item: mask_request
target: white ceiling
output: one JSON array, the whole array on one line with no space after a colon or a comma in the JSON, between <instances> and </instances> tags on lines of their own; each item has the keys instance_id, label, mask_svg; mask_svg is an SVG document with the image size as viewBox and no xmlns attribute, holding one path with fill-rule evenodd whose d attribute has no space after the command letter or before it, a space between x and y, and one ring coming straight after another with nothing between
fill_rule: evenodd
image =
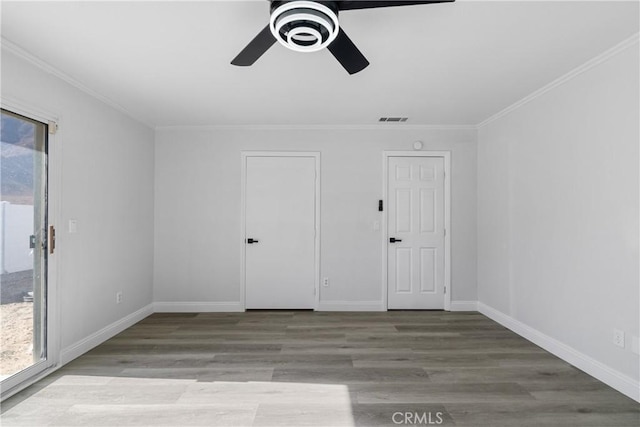
<instances>
[{"instance_id":1,"label":"white ceiling","mask_svg":"<svg viewBox=\"0 0 640 427\"><path fill-rule=\"evenodd\" d=\"M505 1L487 2L472 0L433 5L342 12L339 22L372 64L361 73L350 76L328 52L296 53L276 44L251 67L233 67L229 62L268 23L268 1L218 1L22 2L2 1L2 37L130 111L132 115L154 126L187 125L374 125L380 116L408 116L410 125L474 125L639 31L639 2L589 1Z\"/></svg>"}]
</instances>

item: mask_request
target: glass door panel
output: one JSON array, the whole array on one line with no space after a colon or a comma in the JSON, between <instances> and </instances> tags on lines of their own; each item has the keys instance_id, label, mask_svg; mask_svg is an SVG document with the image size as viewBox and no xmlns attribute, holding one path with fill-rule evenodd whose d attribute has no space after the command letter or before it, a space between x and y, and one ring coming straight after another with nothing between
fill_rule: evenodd
<instances>
[{"instance_id":1,"label":"glass door panel","mask_svg":"<svg viewBox=\"0 0 640 427\"><path fill-rule=\"evenodd\" d=\"M3 109L1 115L0 182L0 378L4 386L5 380L47 359L46 337L47 291L47 125Z\"/></svg>"}]
</instances>

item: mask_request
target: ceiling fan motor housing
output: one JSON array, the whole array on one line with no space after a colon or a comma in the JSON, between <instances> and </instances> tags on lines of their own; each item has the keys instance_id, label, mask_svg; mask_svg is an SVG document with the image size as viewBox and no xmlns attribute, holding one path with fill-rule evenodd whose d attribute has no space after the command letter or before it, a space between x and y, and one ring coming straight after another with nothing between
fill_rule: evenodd
<instances>
[{"instance_id":1,"label":"ceiling fan motor housing","mask_svg":"<svg viewBox=\"0 0 640 427\"><path fill-rule=\"evenodd\" d=\"M290 49L300 52L313 52L323 49L333 42L339 33L338 10L336 2L326 1L293 0L289 1L272 1L271 6L270 30L278 42Z\"/></svg>"}]
</instances>

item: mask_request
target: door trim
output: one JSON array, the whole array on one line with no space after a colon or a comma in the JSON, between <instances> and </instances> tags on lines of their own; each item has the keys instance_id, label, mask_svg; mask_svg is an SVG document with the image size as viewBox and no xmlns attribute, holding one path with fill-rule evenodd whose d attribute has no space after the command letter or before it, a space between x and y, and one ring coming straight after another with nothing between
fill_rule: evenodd
<instances>
[{"instance_id":1,"label":"door trim","mask_svg":"<svg viewBox=\"0 0 640 427\"><path fill-rule=\"evenodd\" d=\"M314 241L315 245L314 298L314 311L318 310L320 294L319 286L320 282L320 208L321 204L320 193L320 152L310 151L241 151L241 228L240 232L241 246L240 297L241 310L246 312L246 244L244 243L247 237L246 234L246 172L247 158L252 157L309 157L315 159L315 216L314 220L315 230L315 237Z\"/></svg>"},{"instance_id":2,"label":"door trim","mask_svg":"<svg viewBox=\"0 0 640 427\"><path fill-rule=\"evenodd\" d=\"M388 311L388 232L387 213L389 208L388 203L388 161L390 157L436 157L443 158L445 175L444 184L444 220L446 233L444 239L444 285L446 289L444 296L444 311L451 311L451 246L450 242L451 230L450 212L451 196L450 192L451 166L451 151L383 151L382 159L383 167L383 187L382 196L384 203L384 207L382 213L382 293L383 309Z\"/></svg>"},{"instance_id":3,"label":"door trim","mask_svg":"<svg viewBox=\"0 0 640 427\"><path fill-rule=\"evenodd\" d=\"M47 301L46 338L47 358L4 380L0 392L0 400L4 400L24 389L50 373L60 367L61 335L61 327L60 302L58 297L59 267L60 249L53 254L47 254ZM47 225L55 225L60 224L60 209L62 174L61 164L62 160L62 132L58 130L55 134L47 134ZM11 97L3 97L0 103L2 108L42 123L54 122L60 127L61 121L57 114L42 109L36 106Z\"/></svg>"}]
</instances>

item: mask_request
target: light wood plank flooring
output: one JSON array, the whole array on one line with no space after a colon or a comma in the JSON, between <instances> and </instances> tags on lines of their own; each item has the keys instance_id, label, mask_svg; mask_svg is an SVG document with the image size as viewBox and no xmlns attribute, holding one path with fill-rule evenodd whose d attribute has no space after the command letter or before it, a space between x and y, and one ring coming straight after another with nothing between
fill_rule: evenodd
<instances>
[{"instance_id":1,"label":"light wood plank flooring","mask_svg":"<svg viewBox=\"0 0 640 427\"><path fill-rule=\"evenodd\" d=\"M2 426L371 426L420 425L451 425L484 426L640 426L640 405L478 313L417 312L341 313L293 311L253 311L245 313L154 314L79 358L33 386L2 403Z\"/></svg>"}]
</instances>

